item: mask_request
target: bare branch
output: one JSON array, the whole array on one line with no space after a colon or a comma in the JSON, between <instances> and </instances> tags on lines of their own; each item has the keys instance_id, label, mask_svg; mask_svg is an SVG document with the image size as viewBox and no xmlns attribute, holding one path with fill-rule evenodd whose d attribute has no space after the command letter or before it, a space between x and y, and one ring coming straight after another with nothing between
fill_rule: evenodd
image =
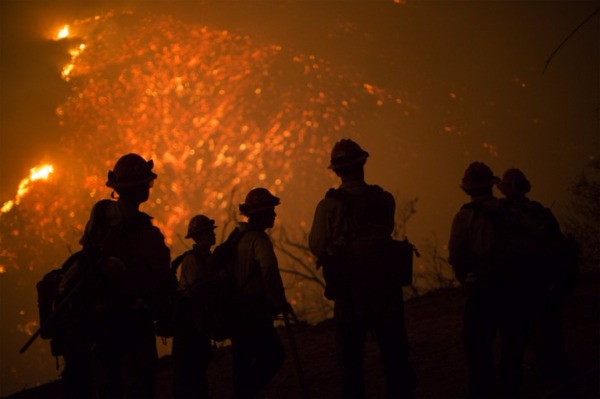
<instances>
[{"instance_id":1,"label":"bare branch","mask_svg":"<svg viewBox=\"0 0 600 399\"><path fill-rule=\"evenodd\" d=\"M303 280L307 280L315 283L323 288L325 288L325 283L316 276L311 276L300 272L296 270L280 268L280 272L289 274L302 278Z\"/></svg>"},{"instance_id":2,"label":"bare branch","mask_svg":"<svg viewBox=\"0 0 600 399\"><path fill-rule=\"evenodd\" d=\"M600 7L594 11L583 21L561 42L551 54L545 62L543 73L545 72L550 62L555 55L566 42L583 26L595 15L599 12L600 12Z\"/></svg>"}]
</instances>

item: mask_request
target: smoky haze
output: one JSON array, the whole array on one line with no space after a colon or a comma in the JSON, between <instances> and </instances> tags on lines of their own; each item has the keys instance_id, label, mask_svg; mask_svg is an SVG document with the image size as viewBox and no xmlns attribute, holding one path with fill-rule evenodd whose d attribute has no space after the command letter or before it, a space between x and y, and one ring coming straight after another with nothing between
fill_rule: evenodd
<instances>
[{"instance_id":1,"label":"smoky haze","mask_svg":"<svg viewBox=\"0 0 600 399\"><path fill-rule=\"evenodd\" d=\"M116 145L123 128L119 121L135 110L98 107L76 97L72 89L96 91L95 85L61 79L61 69L70 62L69 50L77 40L52 41L59 28L76 20L125 11L152 16L169 28L193 31L206 27L209 33L223 31L249 38L253 43L242 46L221 38L208 48L216 51L234 48L239 54L238 63L248 62L250 54L258 54L265 68L249 62L238 70L257 70L227 87L233 105L221 124L226 143L237 144L237 138L265 140L259 133L275 123L288 127L294 143L298 132L310 137L290 153L291 165L282 162L282 153L265 151L264 158L242 158L247 164L261 163L248 172L249 184L258 183L261 172L268 172L264 183L276 187L273 170L285 172L279 190L282 200L278 223L308 228L316 202L335 180L325 167L330 146L341 137L354 137L371 155L367 165L367 181L381 185L397 195L399 202L418 197L417 212L408 224L408 234L418 246L434 234L445 244L451 218L467 197L457 188L465 166L473 160L486 161L499 176L507 167L521 167L532 181L532 197L554 208L559 217L566 211L567 189L588 160L599 155L599 23L596 15L559 50L544 73L544 62L560 42L597 7L597 1L510 2L406 1L138 1L134 2L80 1L1 1L0 123L0 205L15 198L19 182L29 174L29 168L51 160L63 165L61 181L69 183L43 192L49 200L69 196L83 210L76 215L82 220L93 201L111 194L103 185L107 170L123 148ZM57 377L45 342L39 342L24 357L16 352L28 336L23 326L36 317L34 282L53 265L35 263L22 254L19 269L3 266L0 276L3 325L1 395ZM168 212L156 213L157 205L149 210L167 230L174 256L182 249L175 236L184 232L187 215L202 209L186 197L180 219L167 221ZM1 225L16 219L24 232L37 222L22 203L0 217ZM345 124L319 118L320 127L306 128L306 110L322 110L313 105L320 97L325 94L322 106ZM81 166L81 157L73 154L80 147L95 164L89 168L97 178L84 187L82 172L68 169ZM262 101L251 104L243 89L254 90L265 81L259 75L266 71L279 78L272 86L263 85ZM156 160L160 180L178 174L163 156ZM288 108L280 107L279 96L270 101L266 93L284 93ZM97 153L109 159L97 160L89 153L105 146L116 146ZM77 235L77 228L65 225L71 243ZM61 121L55 110L64 109L71 119ZM250 133L238 132L238 122L249 125ZM97 190L96 198L86 198L80 192ZM158 144L176 154L166 138ZM193 184L193 172L186 171L185 184ZM181 124L182 135L194 125L190 116L190 124ZM99 134L99 123L115 128ZM52 254L56 260L65 254L64 247ZM189 38L174 35L173 41L187 42ZM165 72L155 64L152 76ZM201 177L211 178L210 170L203 169ZM302 71L309 66L311 79ZM109 21L100 27L111 30ZM154 193L168 191L157 186ZM14 242L5 238L1 246Z\"/></svg>"}]
</instances>

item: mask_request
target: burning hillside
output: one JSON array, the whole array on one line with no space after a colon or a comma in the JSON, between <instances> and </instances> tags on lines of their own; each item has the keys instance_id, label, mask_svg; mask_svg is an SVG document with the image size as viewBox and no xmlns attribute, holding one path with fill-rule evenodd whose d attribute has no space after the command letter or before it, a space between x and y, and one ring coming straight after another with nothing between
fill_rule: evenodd
<instances>
[{"instance_id":1,"label":"burning hillside","mask_svg":"<svg viewBox=\"0 0 600 399\"><path fill-rule=\"evenodd\" d=\"M259 184L288 200L282 207L282 220L305 231L314 203L306 200L327 184L325 170L331 145L340 137L353 135L358 125L368 119L371 112L387 112L395 118L404 118L411 108L407 101L391 95L345 70L334 68L324 60L275 45L258 46L247 37L235 33L182 23L168 16L124 12L107 14L73 22L58 29L54 40L69 41L71 61L62 69L62 77L71 85L71 96L55 110L65 131L60 152L48 155L48 164L24 179L14 199L4 203L0 212L0 269L5 275L10 297L27 291L28 298L6 318L4 327L11 342L21 342L38 327L33 283L76 249L92 203L111 194L105 186L106 173L121 154L135 152L154 160L158 177L149 202L144 209L153 216L175 254L182 249L178 237L193 214L201 212L212 216L220 225L236 217L233 213L246 190ZM44 170L46 181L33 183ZM21 374L14 368L10 374Z\"/></svg>"}]
</instances>

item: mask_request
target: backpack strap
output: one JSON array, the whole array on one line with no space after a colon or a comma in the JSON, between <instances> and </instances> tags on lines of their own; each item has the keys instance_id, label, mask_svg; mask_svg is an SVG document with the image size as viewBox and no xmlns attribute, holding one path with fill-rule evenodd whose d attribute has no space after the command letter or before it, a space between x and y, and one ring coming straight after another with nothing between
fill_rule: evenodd
<instances>
[{"instance_id":1,"label":"backpack strap","mask_svg":"<svg viewBox=\"0 0 600 399\"><path fill-rule=\"evenodd\" d=\"M346 231L345 235L347 240L351 240L365 232L369 231L368 220L371 216L366 216L369 212L365 213L373 203L372 201L381 198L384 191L379 185L367 185L365 190L356 194L351 193L341 188L336 189L332 188L326 193L326 197L335 199L341 202L344 206L345 218L347 221Z\"/></svg>"},{"instance_id":2,"label":"backpack strap","mask_svg":"<svg viewBox=\"0 0 600 399\"><path fill-rule=\"evenodd\" d=\"M193 249L190 249L181 254L174 259L171 263L171 267L170 269L172 273L176 273L179 267L182 263L186 255L193 252Z\"/></svg>"},{"instance_id":3,"label":"backpack strap","mask_svg":"<svg viewBox=\"0 0 600 399\"><path fill-rule=\"evenodd\" d=\"M328 198L333 198L338 200L342 202L347 205L351 205L352 202L358 197L370 195L378 194L384 191L380 186L376 185L368 185L365 191L359 194L354 195L350 193L342 188L331 188L326 192L325 197Z\"/></svg>"},{"instance_id":4,"label":"backpack strap","mask_svg":"<svg viewBox=\"0 0 600 399\"><path fill-rule=\"evenodd\" d=\"M228 238L228 240L231 239L230 245L231 245L229 249L232 251L236 250L238 244L245 233L245 231L240 231L238 227L232 231L232 232ZM258 272L261 269L256 265L250 272L238 289L238 293L241 294L252 279Z\"/></svg>"}]
</instances>

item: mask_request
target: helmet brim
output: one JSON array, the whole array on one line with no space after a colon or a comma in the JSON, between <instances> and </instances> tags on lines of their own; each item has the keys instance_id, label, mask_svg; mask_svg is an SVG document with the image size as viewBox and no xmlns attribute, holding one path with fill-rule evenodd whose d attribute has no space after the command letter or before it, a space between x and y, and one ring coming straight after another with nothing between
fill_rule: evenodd
<instances>
[{"instance_id":1,"label":"helmet brim","mask_svg":"<svg viewBox=\"0 0 600 399\"><path fill-rule=\"evenodd\" d=\"M108 180L106 182L106 186L112 188L116 189L121 188L128 188L138 186L149 182L157 178L157 174L150 171L147 176L143 178L120 182Z\"/></svg>"},{"instance_id":2,"label":"helmet brim","mask_svg":"<svg viewBox=\"0 0 600 399\"><path fill-rule=\"evenodd\" d=\"M350 159L345 159L331 160L330 164L328 165L328 169L334 170L337 169L341 169L361 162L367 159L369 155L366 151L363 154L357 157Z\"/></svg>"},{"instance_id":3,"label":"helmet brim","mask_svg":"<svg viewBox=\"0 0 600 399\"><path fill-rule=\"evenodd\" d=\"M213 226L211 227L204 227L187 233L185 237L187 239L188 239L197 234L208 230L214 230L218 227L217 226Z\"/></svg>"},{"instance_id":4,"label":"helmet brim","mask_svg":"<svg viewBox=\"0 0 600 399\"><path fill-rule=\"evenodd\" d=\"M244 204L239 204L239 209L242 215L247 216L253 215L259 213L269 210L273 209L280 204L278 200L276 203L260 205L260 206L249 207Z\"/></svg>"},{"instance_id":5,"label":"helmet brim","mask_svg":"<svg viewBox=\"0 0 600 399\"><path fill-rule=\"evenodd\" d=\"M462 182L459 186L461 189L466 190L482 189L483 188L493 187L495 185L500 182L499 178L494 176L492 179L484 181L478 182Z\"/></svg>"}]
</instances>

